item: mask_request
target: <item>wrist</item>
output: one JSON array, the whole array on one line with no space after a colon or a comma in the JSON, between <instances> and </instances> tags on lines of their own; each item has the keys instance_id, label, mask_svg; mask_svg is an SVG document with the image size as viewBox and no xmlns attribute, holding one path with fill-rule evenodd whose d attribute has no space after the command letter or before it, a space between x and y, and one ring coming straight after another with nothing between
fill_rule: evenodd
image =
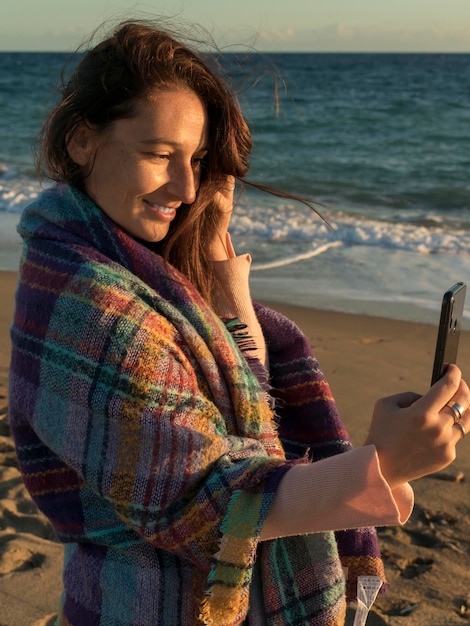
<instances>
[{"instance_id":1,"label":"wrist","mask_svg":"<svg viewBox=\"0 0 470 626\"><path fill-rule=\"evenodd\" d=\"M209 250L209 259L213 261L222 261L230 259L237 257L236 256L231 240L230 234L226 231L225 235L217 234L216 240L210 245Z\"/></svg>"}]
</instances>

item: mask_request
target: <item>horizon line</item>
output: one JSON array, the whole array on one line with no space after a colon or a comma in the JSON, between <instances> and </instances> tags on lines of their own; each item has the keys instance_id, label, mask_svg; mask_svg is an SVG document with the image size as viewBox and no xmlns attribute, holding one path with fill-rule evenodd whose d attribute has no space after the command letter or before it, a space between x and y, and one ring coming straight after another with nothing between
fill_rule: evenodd
<instances>
[{"instance_id":1,"label":"horizon line","mask_svg":"<svg viewBox=\"0 0 470 626\"><path fill-rule=\"evenodd\" d=\"M256 54L456 54L470 54L470 50L382 50L278 50L274 49L258 50L254 50L247 48L246 50L232 51L226 51L222 50L218 51L209 50L201 52L209 52L227 54L239 54L243 53ZM76 49L39 50L37 49L26 50L6 49L0 49L0 54L9 53L27 54L28 53L39 54L43 53L48 54L58 53L59 54L69 54L82 53L83 51Z\"/></svg>"}]
</instances>

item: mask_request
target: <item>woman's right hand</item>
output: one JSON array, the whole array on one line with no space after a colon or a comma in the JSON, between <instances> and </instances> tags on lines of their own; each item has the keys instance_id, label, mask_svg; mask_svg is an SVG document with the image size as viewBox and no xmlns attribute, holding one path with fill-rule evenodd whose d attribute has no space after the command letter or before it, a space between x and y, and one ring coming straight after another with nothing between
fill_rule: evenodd
<instances>
[{"instance_id":1,"label":"woman's right hand","mask_svg":"<svg viewBox=\"0 0 470 626\"><path fill-rule=\"evenodd\" d=\"M455 365L449 365L446 374L422 396L409 392L380 399L375 406L369 433L365 445L374 444L378 453L382 474L392 489L410 481L440 470L450 464L456 457L456 445L463 436L462 429L455 424L453 410L447 405L456 402L466 409L460 421L466 432L470 429L470 389L462 378L460 369Z\"/></svg>"},{"instance_id":2,"label":"woman's right hand","mask_svg":"<svg viewBox=\"0 0 470 626\"><path fill-rule=\"evenodd\" d=\"M228 230L233 210L235 184L236 180L233 176L227 176L225 184L214 196L214 204L218 212L217 228L214 233L213 240L209 242L209 258L212 260L226 260L234 255Z\"/></svg>"}]
</instances>

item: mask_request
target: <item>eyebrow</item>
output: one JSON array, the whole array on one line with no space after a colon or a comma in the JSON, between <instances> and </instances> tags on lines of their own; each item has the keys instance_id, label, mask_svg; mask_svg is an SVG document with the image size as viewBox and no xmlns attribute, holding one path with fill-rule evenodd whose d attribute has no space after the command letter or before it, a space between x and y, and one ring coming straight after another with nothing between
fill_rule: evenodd
<instances>
[{"instance_id":1,"label":"eyebrow","mask_svg":"<svg viewBox=\"0 0 470 626\"><path fill-rule=\"evenodd\" d=\"M165 139L159 138L147 138L141 140L141 143L146 144L155 144L164 143L170 145L178 145L174 142Z\"/></svg>"},{"instance_id":2,"label":"eyebrow","mask_svg":"<svg viewBox=\"0 0 470 626\"><path fill-rule=\"evenodd\" d=\"M157 145L161 144L166 145L177 148L181 145L177 142L173 142L173 141L161 138L146 138L148 139L143 139L139 142L143 145L149 146L152 145ZM198 151L208 151L209 147L205 144L196 150Z\"/></svg>"}]
</instances>

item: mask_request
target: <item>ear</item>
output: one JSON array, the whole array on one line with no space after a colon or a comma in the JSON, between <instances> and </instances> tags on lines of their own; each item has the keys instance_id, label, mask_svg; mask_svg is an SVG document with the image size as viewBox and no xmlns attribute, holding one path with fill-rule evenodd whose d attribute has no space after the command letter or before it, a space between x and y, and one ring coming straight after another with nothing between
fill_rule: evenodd
<instances>
[{"instance_id":1,"label":"ear","mask_svg":"<svg viewBox=\"0 0 470 626\"><path fill-rule=\"evenodd\" d=\"M66 140L66 144L69 155L74 162L81 167L84 167L91 164L95 154L97 131L91 126L87 122L83 122L73 131L68 134Z\"/></svg>"}]
</instances>

